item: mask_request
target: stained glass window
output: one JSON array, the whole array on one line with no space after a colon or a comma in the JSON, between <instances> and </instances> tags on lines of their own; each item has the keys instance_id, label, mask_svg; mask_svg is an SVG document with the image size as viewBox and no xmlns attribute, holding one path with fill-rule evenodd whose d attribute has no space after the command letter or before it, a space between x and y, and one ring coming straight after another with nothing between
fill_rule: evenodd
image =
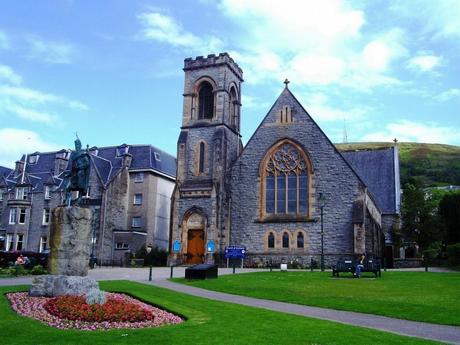
<instances>
[{"instance_id":1,"label":"stained glass window","mask_svg":"<svg viewBox=\"0 0 460 345\"><path fill-rule=\"evenodd\" d=\"M265 210L267 214L308 214L308 168L304 156L297 147L289 143L283 143L268 157L265 169L266 170L265 183Z\"/></svg>"}]
</instances>

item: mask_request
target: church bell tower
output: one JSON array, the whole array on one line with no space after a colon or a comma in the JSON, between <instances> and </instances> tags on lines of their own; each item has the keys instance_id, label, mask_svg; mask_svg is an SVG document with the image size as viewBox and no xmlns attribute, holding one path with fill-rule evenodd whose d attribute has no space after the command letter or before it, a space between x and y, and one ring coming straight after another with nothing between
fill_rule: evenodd
<instances>
[{"instance_id":1,"label":"church bell tower","mask_svg":"<svg viewBox=\"0 0 460 345\"><path fill-rule=\"evenodd\" d=\"M171 262L176 264L183 263L193 264L207 262L214 262L214 253L221 253L228 242L229 230L227 224L227 202L226 173L241 151L240 120L242 70L226 52L218 55L199 56L195 59L189 58L185 59L183 69L185 73L182 126L177 145L177 178L172 200L170 239Z\"/></svg>"}]
</instances>

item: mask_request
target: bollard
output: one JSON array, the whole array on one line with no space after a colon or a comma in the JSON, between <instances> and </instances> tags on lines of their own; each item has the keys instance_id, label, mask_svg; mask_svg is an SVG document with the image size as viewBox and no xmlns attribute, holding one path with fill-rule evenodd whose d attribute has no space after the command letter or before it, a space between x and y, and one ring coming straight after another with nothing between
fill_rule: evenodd
<instances>
[{"instance_id":1,"label":"bollard","mask_svg":"<svg viewBox=\"0 0 460 345\"><path fill-rule=\"evenodd\" d=\"M425 266L425 272L428 272L428 260L426 259L424 260Z\"/></svg>"},{"instance_id":2,"label":"bollard","mask_svg":"<svg viewBox=\"0 0 460 345\"><path fill-rule=\"evenodd\" d=\"M152 265L150 265L149 270L149 281L152 281Z\"/></svg>"},{"instance_id":3,"label":"bollard","mask_svg":"<svg viewBox=\"0 0 460 345\"><path fill-rule=\"evenodd\" d=\"M174 266L172 265L171 264L170 271L170 279L174 278L173 277L173 270Z\"/></svg>"}]
</instances>

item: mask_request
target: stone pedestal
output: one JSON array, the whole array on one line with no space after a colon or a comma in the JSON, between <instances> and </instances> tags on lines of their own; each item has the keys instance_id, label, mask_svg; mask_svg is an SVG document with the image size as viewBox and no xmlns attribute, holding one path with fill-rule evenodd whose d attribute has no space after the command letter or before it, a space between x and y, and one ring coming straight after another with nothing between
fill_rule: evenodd
<instances>
[{"instance_id":1,"label":"stone pedestal","mask_svg":"<svg viewBox=\"0 0 460 345\"><path fill-rule=\"evenodd\" d=\"M80 276L86 276L88 272L88 268L91 248L92 224L92 212L89 208L85 208L74 206L69 207L61 206L53 210L50 229L50 254L48 263L48 267L50 274L55 275Z\"/></svg>"}]
</instances>

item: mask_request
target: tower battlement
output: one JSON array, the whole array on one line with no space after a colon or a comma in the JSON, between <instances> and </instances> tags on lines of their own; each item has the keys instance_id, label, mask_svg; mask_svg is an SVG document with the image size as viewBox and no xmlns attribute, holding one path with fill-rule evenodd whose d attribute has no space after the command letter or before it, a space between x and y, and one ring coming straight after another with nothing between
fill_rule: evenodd
<instances>
[{"instance_id":1,"label":"tower battlement","mask_svg":"<svg viewBox=\"0 0 460 345\"><path fill-rule=\"evenodd\" d=\"M232 59L228 53L224 52L217 55L213 54L209 54L207 57L201 56L197 56L195 59L191 58L185 58L183 71L204 68L208 68L212 66L227 65L242 81L243 77L243 72L236 62Z\"/></svg>"}]
</instances>

